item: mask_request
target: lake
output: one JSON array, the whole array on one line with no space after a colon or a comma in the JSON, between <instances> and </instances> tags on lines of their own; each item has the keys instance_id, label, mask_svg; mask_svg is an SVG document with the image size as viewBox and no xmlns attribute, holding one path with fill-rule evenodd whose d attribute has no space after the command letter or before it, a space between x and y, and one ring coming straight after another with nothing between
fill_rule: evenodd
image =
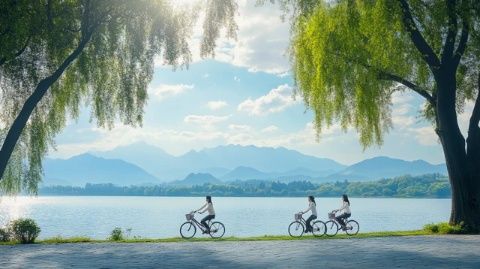
<instances>
[{"instance_id":1,"label":"lake","mask_svg":"<svg viewBox=\"0 0 480 269\"><path fill-rule=\"evenodd\" d=\"M99 239L106 239L114 227L131 228L131 236L154 238L179 237L179 227L185 220L185 213L198 208L203 205L205 199L201 197L140 197L58 196L42 196L38 197L2 197L0 203L0 226L4 226L8 221L21 217L34 218L42 229L40 239L59 235L64 237L83 236ZM217 219L225 224L227 236L285 235L289 224L293 219L294 213L307 209L307 198L237 197L213 197ZM360 222L360 232L421 229L424 224L448 220L451 203L450 199L363 198L351 198L352 218ZM326 220L328 212L341 206L341 198L317 198L317 211L321 220ZM201 219L203 215L196 215L197 219Z\"/></svg>"}]
</instances>

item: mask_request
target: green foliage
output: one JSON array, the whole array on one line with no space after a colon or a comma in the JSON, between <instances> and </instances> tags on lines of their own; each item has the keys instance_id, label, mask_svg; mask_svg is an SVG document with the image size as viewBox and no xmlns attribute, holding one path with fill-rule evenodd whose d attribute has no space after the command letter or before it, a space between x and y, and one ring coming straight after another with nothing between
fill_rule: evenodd
<instances>
[{"instance_id":1,"label":"green foliage","mask_svg":"<svg viewBox=\"0 0 480 269\"><path fill-rule=\"evenodd\" d=\"M8 227L6 228L0 228L0 242L8 242L10 241L12 236L11 235L11 231L9 231Z\"/></svg>"},{"instance_id":2,"label":"green foliage","mask_svg":"<svg viewBox=\"0 0 480 269\"><path fill-rule=\"evenodd\" d=\"M92 238L82 236L72 237L67 238L60 236L56 236L54 237L45 239L40 242L45 243L51 244L68 243L83 243L95 241L91 239Z\"/></svg>"},{"instance_id":3,"label":"green foliage","mask_svg":"<svg viewBox=\"0 0 480 269\"><path fill-rule=\"evenodd\" d=\"M430 233L439 234L463 234L467 232L461 224L455 225L450 225L449 223L443 222L442 223L434 224L428 224L424 226L424 230Z\"/></svg>"},{"instance_id":4,"label":"green foliage","mask_svg":"<svg viewBox=\"0 0 480 269\"><path fill-rule=\"evenodd\" d=\"M417 93L420 89L431 95L435 96L436 86L433 71L426 63L424 57L415 47L407 30L400 2L387 0L367 1L340 0L338 1L318 1L315 5L313 11L299 13L294 19L291 46L292 67L295 81L306 105L315 112L315 126L319 134L327 126L338 120L345 131L351 125L359 132L361 144L366 147L375 144L382 144L383 134L391 128L391 97L393 92L412 88L406 81L414 83ZM478 5L473 9L474 1L465 0L458 3L456 13L452 16L458 16L458 25L462 22L470 25L471 36L457 72L457 108L460 112L466 100L475 99L477 90L471 78L479 72L478 61L480 57L479 29L480 25ZM447 16L449 10L445 1L429 1L409 0L410 8L415 21L436 55L441 54L446 33L450 26ZM423 115L431 119L434 115L431 105L426 103Z\"/></svg>"},{"instance_id":5,"label":"green foliage","mask_svg":"<svg viewBox=\"0 0 480 269\"><path fill-rule=\"evenodd\" d=\"M119 0L87 1L79 0L65 1L51 0L47 1L8 0L0 2L2 13L0 20L0 95L0 141L3 145L7 131L25 103L39 83L57 73L78 48L80 53L49 89L30 117L15 148L0 182L0 193L15 194L23 190L29 193L36 193L42 172L42 158L54 144L54 138L62 129L69 118L78 119L80 109L86 106L91 108L91 120L101 127L110 128L116 123L141 127L145 103L147 99L147 87L152 78L155 59L174 68L187 66L191 58L188 42L193 24L201 11L206 13L204 26L205 36L202 42L202 56L211 55L221 28L225 25L229 36L234 37L236 26L233 19L237 6L233 0L208 0L205 5L197 4L193 10L174 8L168 0Z\"/></svg>"},{"instance_id":6,"label":"green foliage","mask_svg":"<svg viewBox=\"0 0 480 269\"><path fill-rule=\"evenodd\" d=\"M34 243L35 239L36 239L41 231L40 227L39 227L33 219L27 219L22 218L20 219L14 220L10 225L10 229L14 238L18 241L23 244L27 244Z\"/></svg>"},{"instance_id":7,"label":"green foliage","mask_svg":"<svg viewBox=\"0 0 480 269\"><path fill-rule=\"evenodd\" d=\"M120 241L124 240L124 236L123 231L121 228L117 227L113 229L110 235L109 240L114 241Z\"/></svg>"},{"instance_id":8,"label":"green foliage","mask_svg":"<svg viewBox=\"0 0 480 269\"><path fill-rule=\"evenodd\" d=\"M447 198L451 196L450 186L446 177L436 174L417 176L404 176L391 179L384 179L376 181L362 182L351 182L347 181L330 183L313 183L309 181L295 181L287 183L275 181L249 180L220 184L207 184L192 186L164 185L150 186L136 186L122 187L111 184L88 184L84 187L60 186L43 187L39 193L46 195L94 195L135 196L203 196L207 195L222 196L255 196L259 197L282 196L302 196L313 195L323 197L338 197L345 193L355 197L418 197Z\"/></svg>"}]
</instances>

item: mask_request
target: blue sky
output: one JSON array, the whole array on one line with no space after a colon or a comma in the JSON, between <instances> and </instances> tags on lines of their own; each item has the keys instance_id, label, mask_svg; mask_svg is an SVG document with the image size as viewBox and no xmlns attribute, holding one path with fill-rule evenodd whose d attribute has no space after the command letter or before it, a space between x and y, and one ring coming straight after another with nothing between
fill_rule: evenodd
<instances>
[{"instance_id":1,"label":"blue sky","mask_svg":"<svg viewBox=\"0 0 480 269\"><path fill-rule=\"evenodd\" d=\"M306 109L300 98L293 99L293 83L286 54L289 37L289 24L280 20L280 11L271 7L254 7L254 1L241 1L238 19L239 31L237 40L220 39L215 59L199 59L198 44L200 30L195 33L191 43L194 60L188 70L176 70L157 64L154 78L149 88L149 100L145 110L145 117L142 129L117 124L112 130L101 129L89 121L89 110L85 107L78 121L71 121L62 133L56 138L57 148L49 153L51 157L65 158L85 152L109 150L119 146L141 141L157 146L174 155L182 154L190 150L229 144L236 144L278 147L282 146L312 155L331 158L345 164L349 164L374 156L383 155L410 160L424 159L433 163L444 162L443 154L431 126L417 115L423 102L420 98L407 92L395 94L392 100L392 120L395 128L386 136L384 145L363 150L358 141L358 134L353 130L342 132L337 124L326 130L317 142L312 125L313 114ZM466 123L467 118L460 115L461 124Z\"/></svg>"}]
</instances>

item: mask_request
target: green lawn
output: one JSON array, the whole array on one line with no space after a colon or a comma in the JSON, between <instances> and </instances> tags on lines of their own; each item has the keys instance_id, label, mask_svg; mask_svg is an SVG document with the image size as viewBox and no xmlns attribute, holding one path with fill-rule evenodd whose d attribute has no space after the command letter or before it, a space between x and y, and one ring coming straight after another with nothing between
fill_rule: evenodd
<instances>
[{"instance_id":1,"label":"green lawn","mask_svg":"<svg viewBox=\"0 0 480 269\"><path fill-rule=\"evenodd\" d=\"M295 238L285 235L274 236L270 235L251 237L225 237L221 239L213 239L205 236L197 237L190 239L184 239L179 237L158 239L146 238L127 239L118 241L103 240L91 239L87 237L72 237L70 238L56 237L40 240L36 243L45 244L76 243L83 243L87 242L94 243L104 243L108 242L127 243L158 243L181 242L202 242L209 241L213 242L218 241L218 242L229 241L263 241L286 240L330 240L335 239L358 238L386 237L399 236L406 236L429 235L433 233L423 230L418 230L414 231L403 231L381 232L360 233L354 236L349 236L345 234L340 234L340 233L333 237L324 236L320 237L314 237L311 235L307 235L299 238Z\"/></svg>"}]
</instances>

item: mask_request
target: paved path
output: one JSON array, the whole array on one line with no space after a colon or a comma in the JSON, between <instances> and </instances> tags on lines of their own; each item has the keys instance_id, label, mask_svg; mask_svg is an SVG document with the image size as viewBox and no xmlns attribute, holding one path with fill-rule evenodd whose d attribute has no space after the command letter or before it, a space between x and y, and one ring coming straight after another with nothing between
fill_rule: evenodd
<instances>
[{"instance_id":1,"label":"paved path","mask_svg":"<svg viewBox=\"0 0 480 269\"><path fill-rule=\"evenodd\" d=\"M131 244L113 243L89 244L29 245L0 246L0 268L330 268L437 268L480 268L480 236L416 236L412 237L399 237L337 240L268 241L258 242L203 242L181 243L135 243Z\"/></svg>"}]
</instances>

